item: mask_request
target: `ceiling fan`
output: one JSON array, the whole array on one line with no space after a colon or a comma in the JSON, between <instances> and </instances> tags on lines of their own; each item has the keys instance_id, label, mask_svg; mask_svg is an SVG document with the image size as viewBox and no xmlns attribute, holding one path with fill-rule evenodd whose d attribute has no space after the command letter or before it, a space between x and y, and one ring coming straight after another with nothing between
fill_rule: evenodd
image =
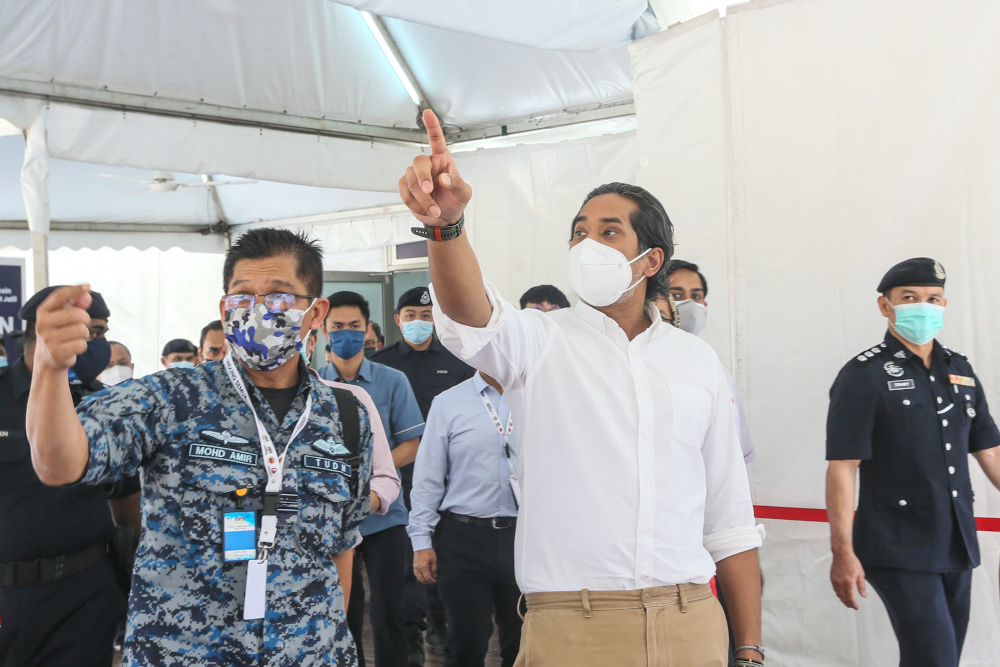
<instances>
[{"instance_id":1,"label":"ceiling fan","mask_svg":"<svg viewBox=\"0 0 1000 667\"><path fill-rule=\"evenodd\" d=\"M151 180L145 180L114 174L99 174L100 177L116 179L142 183L148 186L148 190L154 192L172 192L182 187L194 187L213 188L223 186L256 184L259 180L253 179L242 179L222 181L212 180L212 176L202 175L201 182L178 183L171 172L157 171Z\"/></svg>"}]
</instances>

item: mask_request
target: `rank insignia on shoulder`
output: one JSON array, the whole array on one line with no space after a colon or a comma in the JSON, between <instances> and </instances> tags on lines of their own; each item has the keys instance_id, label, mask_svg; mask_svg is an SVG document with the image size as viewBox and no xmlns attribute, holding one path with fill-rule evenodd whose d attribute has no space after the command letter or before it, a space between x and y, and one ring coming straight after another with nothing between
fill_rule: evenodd
<instances>
[{"instance_id":1,"label":"rank insignia on shoulder","mask_svg":"<svg viewBox=\"0 0 1000 667\"><path fill-rule=\"evenodd\" d=\"M970 377L958 375L950 374L949 377L950 382L954 385L967 386L975 387L976 385L975 379Z\"/></svg>"},{"instance_id":2,"label":"rank insignia on shoulder","mask_svg":"<svg viewBox=\"0 0 1000 667\"><path fill-rule=\"evenodd\" d=\"M907 355L905 351L901 350L897 351L894 355L895 357L901 359L905 359Z\"/></svg>"},{"instance_id":3,"label":"rank insignia on shoulder","mask_svg":"<svg viewBox=\"0 0 1000 667\"><path fill-rule=\"evenodd\" d=\"M320 439L312 445L312 448L319 453L331 456L348 456L351 452L342 444L338 442L331 442Z\"/></svg>"},{"instance_id":4,"label":"rank insignia on shoulder","mask_svg":"<svg viewBox=\"0 0 1000 667\"><path fill-rule=\"evenodd\" d=\"M890 361L885 363L883 367L887 374L893 377L901 377L905 373L904 369L899 366L893 361Z\"/></svg>"}]
</instances>

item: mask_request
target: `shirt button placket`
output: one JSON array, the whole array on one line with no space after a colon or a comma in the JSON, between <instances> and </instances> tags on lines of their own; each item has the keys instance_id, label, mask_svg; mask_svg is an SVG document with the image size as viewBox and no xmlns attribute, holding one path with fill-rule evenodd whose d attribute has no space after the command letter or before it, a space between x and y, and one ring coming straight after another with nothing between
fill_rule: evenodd
<instances>
[{"instance_id":1,"label":"shirt button placket","mask_svg":"<svg viewBox=\"0 0 1000 667\"><path fill-rule=\"evenodd\" d=\"M653 422L653 403L644 364L640 352L638 341L632 341L629 345L629 360L638 408L637 441L637 461L639 474L652 478L655 468L655 457L651 430ZM638 582L648 582L652 573L654 546L653 528L655 517L655 484L644 484L639 487L639 505L637 514L638 530L635 559L635 577Z\"/></svg>"}]
</instances>

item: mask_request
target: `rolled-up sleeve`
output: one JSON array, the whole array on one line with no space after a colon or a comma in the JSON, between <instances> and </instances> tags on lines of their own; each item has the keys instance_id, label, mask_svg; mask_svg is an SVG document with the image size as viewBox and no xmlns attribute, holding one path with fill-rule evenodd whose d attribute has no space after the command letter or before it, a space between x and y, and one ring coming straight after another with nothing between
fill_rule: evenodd
<instances>
[{"instance_id":1,"label":"rolled-up sleeve","mask_svg":"<svg viewBox=\"0 0 1000 667\"><path fill-rule=\"evenodd\" d=\"M440 340L447 349L474 368L491 376L507 389L517 386L529 369L533 367L552 339L547 333L547 325L544 314L534 310L521 311L502 298L497 289L488 282L484 282L484 287L493 311L489 323L480 328L459 324L447 316L440 307L432 284L430 290L432 295L435 327Z\"/></svg>"},{"instance_id":2,"label":"rolled-up sleeve","mask_svg":"<svg viewBox=\"0 0 1000 667\"><path fill-rule=\"evenodd\" d=\"M702 448L706 477L706 500L703 544L715 562L761 546L763 541L763 529L756 524L745 463L737 434L729 385L721 365L716 361L716 388L713 415Z\"/></svg>"},{"instance_id":3,"label":"rolled-up sleeve","mask_svg":"<svg viewBox=\"0 0 1000 667\"><path fill-rule=\"evenodd\" d=\"M376 492L381 502L377 514L386 514L390 506L398 497L400 490L400 481L392 460L391 452L380 415L370 395L363 389L354 385L326 380L322 380L326 385L351 391L368 412L371 429L372 457L373 468L370 483L370 490Z\"/></svg>"}]
</instances>

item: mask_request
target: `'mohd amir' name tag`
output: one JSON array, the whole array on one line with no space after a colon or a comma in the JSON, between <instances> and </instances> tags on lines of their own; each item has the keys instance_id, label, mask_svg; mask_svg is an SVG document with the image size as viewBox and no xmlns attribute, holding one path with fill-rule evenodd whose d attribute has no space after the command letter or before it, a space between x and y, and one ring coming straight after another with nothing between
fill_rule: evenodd
<instances>
[{"instance_id":1,"label":"'mohd amir' name tag","mask_svg":"<svg viewBox=\"0 0 1000 667\"><path fill-rule=\"evenodd\" d=\"M241 451L233 449L200 443L190 443L188 454L190 458L199 458L227 462L247 466L257 466L259 453Z\"/></svg>"},{"instance_id":2,"label":"'mohd amir' name tag","mask_svg":"<svg viewBox=\"0 0 1000 667\"><path fill-rule=\"evenodd\" d=\"M332 472L349 477L352 473L352 467L342 461L306 455L303 458L303 467L326 472Z\"/></svg>"},{"instance_id":3,"label":"'mohd amir' name tag","mask_svg":"<svg viewBox=\"0 0 1000 667\"><path fill-rule=\"evenodd\" d=\"M890 391L915 389L915 383L913 379L908 379L904 380L896 380L888 381L888 387Z\"/></svg>"}]
</instances>

